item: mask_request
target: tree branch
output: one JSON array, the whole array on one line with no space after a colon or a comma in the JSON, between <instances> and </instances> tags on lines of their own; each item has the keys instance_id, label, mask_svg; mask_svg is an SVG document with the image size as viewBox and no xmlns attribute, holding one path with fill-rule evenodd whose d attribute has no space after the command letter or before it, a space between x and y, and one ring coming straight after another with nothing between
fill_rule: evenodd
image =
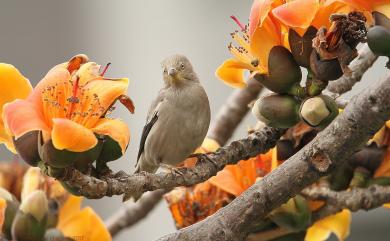
<instances>
[{"instance_id":1,"label":"tree branch","mask_svg":"<svg viewBox=\"0 0 390 241\"><path fill-rule=\"evenodd\" d=\"M162 197L168 190L161 189L145 194L135 203L132 202L128 203L113 215L109 219L105 221L107 228L112 236L114 236L124 229L131 226L147 216L152 209L160 202Z\"/></svg>"},{"instance_id":2,"label":"tree branch","mask_svg":"<svg viewBox=\"0 0 390 241\"><path fill-rule=\"evenodd\" d=\"M195 167L191 168L178 168L179 172L163 173L154 174L145 172L129 175L121 172L113 176L98 178L84 174L77 170L71 167L65 168L63 173L55 178L65 182L79 193L79 194L92 199L101 198L105 196L121 195L125 193L130 193L136 195L149 191L160 189L167 189L179 186L189 186L206 181L211 177L215 175L227 165L236 163L243 159L248 159L262 153L266 153L271 148L275 146L277 141L286 130L276 128L266 127L251 134L246 138L234 141L230 144L224 147L219 148L215 153L205 154L201 155Z\"/></svg>"},{"instance_id":3,"label":"tree branch","mask_svg":"<svg viewBox=\"0 0 390 241\"><path fill-rule=\"evenodd\" d=\"M330 81L327 87L327 90L331 96L335 97L339 96L344 93L350 91L355 84L361 80L365 72L374 64L378 57L378 56L374 55L366 43L359 50L359 56L353 60L349 66L352 71L352 73L350 76L344 75L339 79L334 81Z\"/></svg>"},{"instance_id":4,"label":"tree branch","mask_svg":"<svg viewBox=\"0 0 390 241\"><path fill-rule=\"evenodd\" d=\"M215 119L211 125L207 135L210 138L218 142L222 146L226 144L226 143L242 120L246 115L250 109L248 105L258 97L263 88L259 81L258 81L253 78L248 79L248 84L246 88L234 91L229 97L225 105L221 107L221 108L217 114Z\"/></svg>"},{"instance_id":5,"label":"tree branch","mask_svg":"<svg viewBox=\"0 0 390 241\"><path fill-rule=\"evenodd\" d=\"M307 199L316 200L321 200L326 201L326 205L321 208L312 214L311 225L320 220L326 217L337 213L344 209L348 209L354 212L361 210L370 210L381 206L386 203L390 202L390 186L382 186L374 185L367 188L356 188L349 190L337 192L338 191L333 191L327 187L312 187L306 188L301 192ZM287 229L280 227L274 229L252 234L251 233L245 241L265 241L273 239L292 233L292 232Z\"/></svg>"},{"instance_id":6,"label":"tree branch","mask_svg":"<svg viewBox=\"0 0 390 241\"><path fill-rule=\"evenodd\" d=\"M390 116L390 99L388 95L390 91L390 75L386 78L380 81L353 98L346 108L326 129L318 134L310 143L272 172L248 189L236 199L213 215L202 221L159 239L160 241L173 240L244 240L250 231L251 223L257 220L262 220L270 211L284 203L290 198L298 193L305 187L316 181L321 177L327 175L337 166L342 164L345 160L366 143L371 136L379 130Z\"/></svg>"}]
</instances>

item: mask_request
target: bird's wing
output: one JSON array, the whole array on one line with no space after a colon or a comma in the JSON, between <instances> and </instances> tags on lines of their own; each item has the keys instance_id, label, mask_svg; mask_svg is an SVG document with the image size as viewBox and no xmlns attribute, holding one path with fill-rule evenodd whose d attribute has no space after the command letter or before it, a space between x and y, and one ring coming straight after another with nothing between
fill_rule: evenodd
<instances>
[{"instance_id":1,"label":"bird's wing","mask_svg":"<svg viewBox=\"0 0 390 241\"><path fill-rule=\"evenodd\" d=\"M160 90L158 97L153 101L151 106L148 112L147 118L147 122L143 129L142 135L141 137L139 150L137 158L137 165L139 160L139 159L144 150L146 140L154 124L157 122L159 114L159 107L162 102L164 99L164 90Z\"/></svg>"}]
</instances>

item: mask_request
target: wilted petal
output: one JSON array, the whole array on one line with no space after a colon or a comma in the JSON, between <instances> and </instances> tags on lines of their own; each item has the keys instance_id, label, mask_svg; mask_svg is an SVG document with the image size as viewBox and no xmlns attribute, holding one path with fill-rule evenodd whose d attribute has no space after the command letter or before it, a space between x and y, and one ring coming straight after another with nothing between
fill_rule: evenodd
<instances>
[{"instance_id":1,"label":"wilted petal","mask_svg":"<svg viewBox=\"0 0 390 241\"><path fill-rule=\"evenodd\" d=\"M344 210L334 215L329 216L322 219L316 222L308 229L306 234L305 241L323 241L327 240L331 233L334 233L337 237L339 241L343 241L349 234L351 218L351 212L345 208Z\"/></svg>"},{"instance_id":2,"label":"wilted petal","mask_svg":"<svg viewBox=\"0 0 390 241\"><path fill-rule=\"evenodd\" d=\"M129 142L130 136L130 132L128 126L122 121L118 119L110 119L104 118L99 120L94 128L92 128L92 131L97 134L105 135L109 136L115 141L119 144L122 150L123 155Z\"/></svg>"},{"instance_id":3,"label":"wilted petal","mask_svg":"<svg viewBox=\"0 0 390 241\"><path fill-rule=\"evenodd\" d=\"M94 147L98 143L97 139L92 131L81 125L71 120L62 118L53 118L53 126L51 134L52 141L55 148L59 150L64 150L64 149L75 152L81 152L86 151Z\"/></svg>"}]
</instances>

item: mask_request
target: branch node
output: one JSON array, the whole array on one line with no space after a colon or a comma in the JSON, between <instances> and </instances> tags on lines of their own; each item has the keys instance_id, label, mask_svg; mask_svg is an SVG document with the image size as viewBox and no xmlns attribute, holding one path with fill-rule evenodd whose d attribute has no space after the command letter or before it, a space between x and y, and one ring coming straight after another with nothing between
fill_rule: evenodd
<instances>
[{"instance_id":1,"label":"branch node","mask_svg":"<svg viewBox=\"0 0 390 241\"><path fill-rule=\"evenodd\" d=\"M329 172L330 168L330 167L332 164L332 162L328 155L322 151L319 151L313 155L313 159L312 157L309 162L314 168L316 170L321 173L324 173Z\"/></svg>"}]
</instances>

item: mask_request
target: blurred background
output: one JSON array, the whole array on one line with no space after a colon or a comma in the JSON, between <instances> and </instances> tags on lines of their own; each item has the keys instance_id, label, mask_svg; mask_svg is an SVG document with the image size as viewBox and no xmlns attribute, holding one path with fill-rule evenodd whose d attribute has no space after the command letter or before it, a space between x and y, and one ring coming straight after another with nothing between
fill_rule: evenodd
<instances>
[{"instance_id":1,"label":"blurred background","mask_svg":"<svg viewBox=\"0 0 390 241\"><path fill-rule=\"evenodd\" d=\"M213 117L233 89L225 85L213 75L217 66L230 56L227 47L230 40L230 33L238 27L228 17L233 14L246 23L252 1L222 0L207 1L183 0L134 0L130 1L124 0L109 1L99 0L71 0L63 1L41 0L28 1L16 0L1 0L0 15L0 61L13 64L34 84L42 78L52 66L66 61L75 54L82 53L87 54L91 60L103 65L109 62L113 63L106 75L110 77L128 77L131 81L128 95L135 101L136 113L132 115L119 105L113 115L119 116L129 124L132 133L129 147L125 156L111 165L116 170L133 171L140 137L149 105L162 85L162 70L159 64L163 58L175 53L182 53L191 60L209 96ZM385 241L390 235L390 210L379 209L369 212L359 212L354 214L349 240L358 241ZM114 240L123 241L127 240L142 241L153 240L176 229L164 200L147 218L117 236ZM86 203L92 206L104 219L117 210L123 205L119 197L90 200ZM384 74L385 59L380 59L366 75L364 83L357 84L351 94L356 94ZM247 128L254 125L255 119L249 115L235 133L235 137L245 137ZM0 160L10 160L14 158L5 148L0 147Z\"/></svg>"}]
</instances>

